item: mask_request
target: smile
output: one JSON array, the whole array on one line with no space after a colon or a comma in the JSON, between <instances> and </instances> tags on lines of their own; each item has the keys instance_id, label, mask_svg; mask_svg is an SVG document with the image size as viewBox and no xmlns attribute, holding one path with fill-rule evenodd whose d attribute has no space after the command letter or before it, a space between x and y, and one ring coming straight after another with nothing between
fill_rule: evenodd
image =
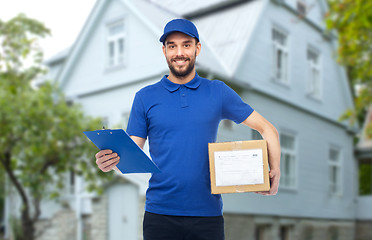
<instances>
[{"instance_id":1,"label":"smile","mask_svg":"<svg viewBox=\"0 0 372 240\"><path fill-rule=\"evenodd\" d=\"M185 60L176 60L174 61L176 64L181 66L182 65L186 64L187 60L188 59L183 59Z\"/></svg>"}]
</instances>

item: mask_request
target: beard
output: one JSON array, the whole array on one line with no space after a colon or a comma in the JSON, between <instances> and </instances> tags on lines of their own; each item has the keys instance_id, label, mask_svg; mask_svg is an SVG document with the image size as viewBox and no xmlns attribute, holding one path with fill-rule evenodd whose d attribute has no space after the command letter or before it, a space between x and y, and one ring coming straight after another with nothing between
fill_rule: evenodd
<instances>
[{"instance_id":1,"label":"beard","mask_svg":"<svg viewBox=\"0 0 372 240\"><path fill-rule=\"evenodd\" d=\"M195 58L181 58L167 59L167 63L170 70L172 74L179 78L181 78L185 77L190 74L193 70L195 65L196 53L196 51L194 57ZM178 66L174 66L172 65L172 61L176 61L179 60L184 60L188 61L188 65L187 63L186 66L182 66L180 69Z\"/></svg>"}]
</instances>

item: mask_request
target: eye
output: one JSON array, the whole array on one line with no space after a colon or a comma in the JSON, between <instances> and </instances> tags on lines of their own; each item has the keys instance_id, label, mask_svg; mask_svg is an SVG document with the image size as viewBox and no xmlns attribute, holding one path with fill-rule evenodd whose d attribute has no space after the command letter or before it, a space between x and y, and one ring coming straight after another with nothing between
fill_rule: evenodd
<instances>
[{"instance_id":1,"label":"eye","mask_svg":"<svg viewBox=\"0 0 372 240\"><path fill-rule=\"evenodd\" d=\"M190 46L190 44L185 44L184 47L189 48Z\"/></svg>"}]
</instances>

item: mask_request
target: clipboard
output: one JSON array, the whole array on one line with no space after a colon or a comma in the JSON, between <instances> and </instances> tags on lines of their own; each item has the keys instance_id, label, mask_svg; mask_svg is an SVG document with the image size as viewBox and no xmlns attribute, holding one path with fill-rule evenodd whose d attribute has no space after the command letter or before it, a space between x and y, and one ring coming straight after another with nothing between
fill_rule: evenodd
<instances>
[{"instance_id":1,"label":"clipboard","mask_svg":"<svg viewBox=\"0 0 372 240\"><path fill-rule=\"evenodd\" d=\"M105 130L86 131L82 132L101 150L110 149L118 154L120 158L120 160L116 167L124 174L127 173L157 173L161 172L157 166L146 154L130 137L123 129L103 129Z\"/></svg>"}]
</instances>

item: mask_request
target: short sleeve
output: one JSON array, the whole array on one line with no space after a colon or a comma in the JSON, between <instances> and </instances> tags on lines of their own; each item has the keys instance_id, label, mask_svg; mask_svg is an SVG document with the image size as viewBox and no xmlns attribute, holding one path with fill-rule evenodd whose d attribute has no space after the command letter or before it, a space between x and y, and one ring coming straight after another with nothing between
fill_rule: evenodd
<instances>
[{"instance_id":1,"label":"short sleeve","mask_svg":"<svg viewBox=\"0 0 372 240\"><path fill-rule=\"evenodd\" d=\"M139 136L137 137L147 138L147 126L146 113L144 105L140 96L139 93L136 93L132 106L130 114L128 123L127 130L128 135Z\"/></svg>"},{"instance_id":2,"label":"short sleeve","mask_svg":"<svg viewBox=\"0 0 372 240\"><path fill-rule=\"evenodd\" d=\"M221 93L221 106L222 104L221 117L223 119L228 119L233 121L238 124L239 124L245 120L254 110L251 106L244 102L238 94L231 88L224 83L225 82L220 81Z\"/></svg>"}]
</instances>

